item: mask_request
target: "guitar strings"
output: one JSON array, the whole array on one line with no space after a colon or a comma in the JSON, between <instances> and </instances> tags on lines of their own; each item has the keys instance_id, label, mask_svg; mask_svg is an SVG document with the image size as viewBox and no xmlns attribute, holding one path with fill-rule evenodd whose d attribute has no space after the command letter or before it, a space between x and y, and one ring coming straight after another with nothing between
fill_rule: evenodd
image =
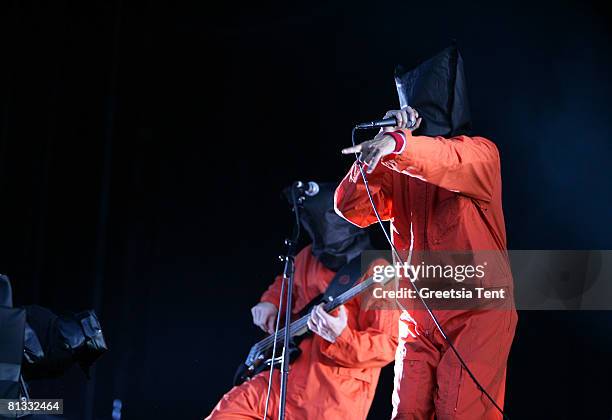
<instances>
[{"instance_id":1,"label":"guitar strings","mask_svg":"<svg viewBox=\"0 0 612 420\"><path fill-rule=\"evenodd\" d=\"M362 292L374 283L373 278L371 277L364 281L335 298L333 301L326 303L326 306L339 306L345 303L354 296ZM289 325L291 335L305 327L310 316L310 312ZM274 335L270 335L253 346L258 353L259 352L268 348L274 343ZM283 340L283 335L285 328L282 328L278 333L276 341L277 344Z\"/></svg>"}]
</instances>

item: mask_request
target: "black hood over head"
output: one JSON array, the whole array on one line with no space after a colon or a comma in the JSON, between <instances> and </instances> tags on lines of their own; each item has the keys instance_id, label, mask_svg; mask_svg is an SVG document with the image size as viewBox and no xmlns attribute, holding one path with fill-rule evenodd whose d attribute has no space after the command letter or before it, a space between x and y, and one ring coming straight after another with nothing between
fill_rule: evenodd
<instances>
[{"instance_id":1,"label":"black hood over head","mask_svg":"<svg viewBox=\"0 0 612 420\"><path fill-rule=\"evenodd\" d=\"M412 70L407 71L400 66L395 69L395 81L401 107L411 106L416 109L423 119L420 127L414 133L418 135L451 137L469 133L471 128L471 119L466 85L463 67L463 60L456 46L452 46L445 49L435 56L422 63Z\"/></svg>"},{"instance_id":2,"label":"black hood over head","mask_svg":"<svg viewBox=\"0 0 612 420\"><path fill-rule=\"evenodd\" d=\"M308 233L312 240L312 254L324 265L332 271L337 271L343 266L366 250L371 249L371 245L366 231L354 225L337 215L334 209L334 192L337 185L333 183L319 183L319 193L312 197L306 197L300 210L300 221L302 226ZM290 188L285 188L284 195L292 205Z\"/></svg>"}]
</instances>

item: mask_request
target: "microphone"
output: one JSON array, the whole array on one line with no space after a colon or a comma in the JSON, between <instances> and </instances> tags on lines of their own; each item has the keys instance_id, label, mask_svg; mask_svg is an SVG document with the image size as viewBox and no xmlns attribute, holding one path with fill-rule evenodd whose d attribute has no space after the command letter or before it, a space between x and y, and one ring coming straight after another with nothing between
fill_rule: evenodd
<instances>
[{"instance_id":1,"label":"microphone","mask_svg":"<svg viewBox=\"0 0 612 420\"><path fill-rule=\"evenodd\" d=\"M397 125L397 121L394 116L393 118L389 118L371 121L370 122L360 123L355 126L356 129L366 129L386 127L392 127Z\"/></svg>"},{"instance_id":2,"label":"microphone","mask_svg":"<svg viewBox=\"0 0 612 420\"><path fill-rule=\"evenodd\" d=\"M296 181L298 182L295 182L294 187L298 192L306 195L310 197L314 196L318 194L320 189L318 184L316 182L310 181L306 184L300 181Z\"/></svg>"}]
</instances>

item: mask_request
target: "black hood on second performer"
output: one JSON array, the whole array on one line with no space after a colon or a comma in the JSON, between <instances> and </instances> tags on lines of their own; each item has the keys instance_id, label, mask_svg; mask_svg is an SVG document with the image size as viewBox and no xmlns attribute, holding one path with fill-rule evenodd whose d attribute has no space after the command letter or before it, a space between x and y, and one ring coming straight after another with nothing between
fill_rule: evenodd
<instances>
[{"instance_id":1,"label":"black hood on second performer","mask_svg":"<svg viewBox=\"0 0 612 420\"><path fill-rule=\"evenodd\" d=\"M369 239L365 230L354 225L337 215L334 209L334 192L337 185L332 183L319 183L319 193L312 197L306 197L300 212L300 219L301 225L308 233L312 240L312 254L324 265L332 271L337 271L345 264L365 251L372 248ZM291 204L290 189L288 188L283 192Z\"/></svg>"},{"instance_id":2,"label":"black hood on second performer","mask_svg":"<svg viewBox=\"0 0 612 420\"><path fill-rule=\"evenodd\" d=\"M401 107L410 106L416 109L423 120L420 127L414 133L418 135L451 137L464 134L469 134L471 127L471 119L466 85L463 67L463 60L456 46L451 46L411 70L407 71L400 66L395 69L395 80Z\"/></svg>"}]
</instances>

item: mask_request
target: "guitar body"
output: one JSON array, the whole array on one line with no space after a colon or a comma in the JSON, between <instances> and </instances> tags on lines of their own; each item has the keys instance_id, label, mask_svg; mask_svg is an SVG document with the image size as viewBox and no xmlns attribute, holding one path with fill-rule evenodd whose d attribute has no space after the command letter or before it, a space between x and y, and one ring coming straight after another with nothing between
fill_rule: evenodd
<instances>
[{"instance_id":1,"label":"guitar body","mask_svg":"<svg viewBox=\"0 0 612 420\"><path fill-rule=\"evenodd\" d=\"M238 368L235 374L233 383L236 386L251 378L261 372L270 368L270 363L272 356L272 348L260 350L254 346L251 350L246 363L241 363ZM301 341L310 331L306 328L294 332L291 338L288 351L290 363L297 359L301 353L301 351L298 346ZM323 296L322 294L314 299L303 309L298 313L297 318L301 318L309 315L314 306L322 302ZM277 345L274 367L280 367L282 360L283 345ZM279 331L279 337L283 337Z\"/></svg>"},{"instance_id":2,"label":"guitar body","mask_svg":"<svg viewBox=\"0 0 612 420\"><path fill-rule=\"evenodd\" d=\"M273 351L269 350L257 356L254 362L249 364L241 363L234 376L233 384L237 386L250 379L256 375L266 370L269 370ZM288 351L290 363L293 363L301 354L301 350L295 342L291 339ZM275 368L280 368L282 360L282 352L283 350L281 345L278 345L276 351L276 355L274 363Z\"/></svg>"}]
</instances>

